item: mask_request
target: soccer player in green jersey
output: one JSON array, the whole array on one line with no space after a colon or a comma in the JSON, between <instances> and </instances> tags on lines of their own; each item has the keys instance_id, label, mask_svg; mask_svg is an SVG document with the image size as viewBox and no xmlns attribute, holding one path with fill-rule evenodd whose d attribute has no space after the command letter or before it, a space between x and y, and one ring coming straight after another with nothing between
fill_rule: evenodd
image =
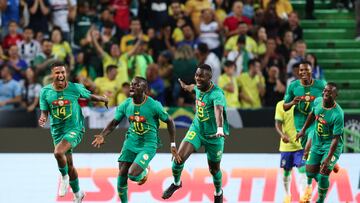
<instances>
[{"instance_id":1,"label":"soccer player in green jersey","mask_svg":"<svg viewBox=\"0 0 360 203\"><path fill-rule=\"evenodd\" d=\"M338 94L336 83L328 83L323 91L323 96L315 100L313 108L300 132L297 135L297 139L304 137L309 126L314 122L314 134L311 141L311 150L307 158L306 168L307 176L310 177L315 178L318 183L318 193L319 195L317 203L323 203L326 197L327 191L329 187L329 176L341 154L343 149L344 114L343 110L336 102L336 98Z\"/></svg>"},{"instance_id":2,"label":"soccer player in green jersey","mask_svg":"<svg viewBox=\"0 0 360 203\"><path fill-rule=\"evenodd\" d=\"M222 178L222 173L220 169L220 163L224 147L224 136L229 134L229 127L226 115L226 106L225 97L223 91L211 81L212 75L211 67L205 63L197 67L195 75L196 84L187 85L179 79L182 88L190 92L195 91L196 95L196 115L188 131L179 148L180 162L173 162L172 171L174 177L174 181L163 193L162 199L169 199L175 191L182 187L182 182L180 181L181 173L184 167L184 163L193 152L198 151L201 146L204 146L207 154L208 163L211 175L213 176L213 181L215 188L214 203L223 203Z\"/></svg>"},{"instance_id":3,"label":"soccer player in green jersey","mask_svg":"<svg viewBox=\"0 0 360 203\"><path fill-rule=\"evenodd\" d=\"M317 97L321 97L323 90L325 86L325 81L312 78L312 70L311 66L309 62L305 61L300 63L299 68L299 79L291 82L287 89L284 99L284 104L283 106L285 111L290 110L292 106L295 106L294 113L294 119L296 131L299 132L302 128L313 106L313 102ZM308 177L308 181L306 186L304 195L300 199L305 202L308 201L311 196L312 191L311 186L312 179ZM301 140L301 144L306 153L306 143L312 131L310 127L305 133Z\"/></svg>"},{"instance_id":4,"label":"soccer player in green jersey","mask_svg":"<svg viewBox=\"0 0 360 203\"><path fill-rule=\"evenodd\" d=\"M58 194L60 196L65 196L70 183L70 185L74 194L74 202L81 202L84 197L84 193L80 190L77 172L73 165L72 150L80 143L85 131L84 120L80 106L78 103L78 98L85 98L92 101L103 102L107 105L108 98L91 94L83 85L67 81L66 64L59 62L51 64L51 71L53 82L47 86L43 87L40 93L40 103L41 115L38 122L41 127L44 127L50 114L50 127L51 133L55 147L54 154L58 164L59 170L62 176L60 183Z\"/></svg>"},{"instance_id":5,"label":"soccer player in green jersey","mask_svg":"<svg viewBox=\"0 0 360 203\"><path fill-rule=\"evenodd\" d=\"M175 127L173 119L170 117L159 102L146 95L145 93L148 88L148 84L145 78L139 77L135 77L130 84L130 97L117 107L114 118L99 135L95 135L95 140L91 143L95 147L100 147L105 141L105 137L111 133L125 116L131 124L126 134L126 139L123 145L120 156L118 159L119 165L119 173L117 183L118 194L122 203L127 203L127 180L129 179L136 182L140 185L144 184L148 177L149 171L149 163L155 155L159 142L158 136L159 120L167 123L167 128L169 133L171 144L171 152L176 162L182 162L177 152L175 141Z\"/></svg>"}]
</instances>

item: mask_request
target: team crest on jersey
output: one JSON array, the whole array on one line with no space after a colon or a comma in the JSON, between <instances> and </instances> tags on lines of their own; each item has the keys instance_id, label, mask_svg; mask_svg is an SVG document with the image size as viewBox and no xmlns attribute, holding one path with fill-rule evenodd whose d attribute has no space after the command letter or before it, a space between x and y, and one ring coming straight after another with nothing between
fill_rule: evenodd
<instances>
[{"instance_id":1,"label":"team crest on jersey","mask_svg":"<svg viewBox=\"0 0 360 203\"><path fill-rule=\"evenodd\" d=\"M196 100L197 107L198 106L203 107L207 105L203 102L199 100Z\"/></svg>"},{"instance_id":2,"label":"team crest on jersey","mask_svg":"<svg viewBox=\"0 0 360 203\"><path fill-rule=\"evenodd\" d=\"M324 125L328 123L327 122L324 118L324 115L322 114L318 115L314 118L318 121L318 122Z\"/></svg>"},{"instance_id":3,"label":"team crest on jersey","mask_svg":"<svg viewBox=\"0 0 360 203\"><path fill-rule=\"evenodd\" d=\"M149 158L148 154L144 154L143 157L143 158L145 161L149 159Z\"/></svg>"},{"instance_id":4,"label":"team crest on jersey","mask_svg":"<svg viewBox=\"0 0 360 203\"><path fill-rule=\"evenodd\" d=\"M129 117L129 120L135 122L140 122L141 123L146 122L146 120L144 116L134 115L133 115Z\"/></svg>"},{"instance_id":5,"label":"team crest on jersey","mask_svg":"<svg viewBox=\"0 0 360 203\"><path fill-rule=\"evenodd\" d=\"M316 97L311 95L310 96L310 92L306 93L305 95L301 96L301 100L308 102L310 102L314 101Z\"/></svg>"},{"instance_id":6,"label":"team crest on jersey","mask_svg":"<svg viewBox=\"0 0 360 203\"><path fill-rule=\"evenodd\" d=\"M70 104L70 101L69 100L65 100L59 99L60 100L56 100L52 102L52 105L55 106L61 106L59 107L64 106Z\"/></svg>"}]
</instances>

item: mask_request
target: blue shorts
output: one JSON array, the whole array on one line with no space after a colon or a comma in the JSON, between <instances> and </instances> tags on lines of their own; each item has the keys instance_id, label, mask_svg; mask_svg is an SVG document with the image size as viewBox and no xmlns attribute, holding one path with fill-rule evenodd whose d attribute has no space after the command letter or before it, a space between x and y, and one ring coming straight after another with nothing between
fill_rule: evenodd
<instances>
[{"instance_id":1,"label":"blue shorts","mask_svg":"<svg viewBox=\"0 0 360 203\"><path fill-rule=\"evenodd\" d=\"M299 151L289 152L281 152L281 158L280 167L283 168L285 169L283 170L291 170L293 166L300 167L305 165L305 160L303 160L303 158L304 150L297 150Z\"/></svg>"}]
</instances>

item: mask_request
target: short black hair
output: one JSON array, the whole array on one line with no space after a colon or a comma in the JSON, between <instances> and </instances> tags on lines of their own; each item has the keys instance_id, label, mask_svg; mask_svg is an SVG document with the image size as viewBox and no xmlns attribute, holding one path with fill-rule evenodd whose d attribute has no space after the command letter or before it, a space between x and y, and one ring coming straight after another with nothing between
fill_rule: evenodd
<instances>
[{"instance_id":1,"label":"short black hair","mask_svg":"<svg viewBox=\"0 0 360 203\"><path fill-rule=\"evenodd\" d=\"M41 41L41 45L45 43L45 42L49 42L52 43L52 42L49 38L45 38Z\"/></svg>"},{"instance_id":2,"label":"short black hair","mask_svg":"<svg viewBox=\"0 0 360 203\"><path fill-rule=\"evenodd\" d=\"M147 89L149 85L148 86L148 81L143 77L139 76L135 76L134 79L137 79L141 81L145 84L146 88Z\"/></svg>"},{"instance_id":3,"label":"short black hair","mask_svg":"<svg viewBox=\"0 0 360 203\"><path fill-rule=\"evenodd\" d=\"M328 85L336 89L335 90L335 91L338 95L338 85L334 82L329 82L325 85Z\"/></svg>"},{"instance_id":4,"label":"short black hair","mask_svg":"<svg viewBox=\"0 0 360 203\"><path fill-rule=\"evenodd\" d=\"M26 26L23 30L23 31L28 30L32 30L30 31L34 32L32 28L28 26Z\"/></svg>"},{"instance_id":5,"label":"short black hair","mask_svg":"<svg viewBox=\"0 0 360 203\"><path fill-rule=\"evenodd\" d=\"M212 69L210 65L206 64L200 64L197 68L209 71L211 73L212 73Z\"/></svg>"},{"instance_id":6,"label":"short black hair","mask_svg":"<svg viewBox=\"0 0 360 203\"><path fill-rule=\"evenodd\" d=\"M67 64L61 61L57 61L55 62L50 64L49 66L52 71L54 69L52 68L63 66L64 66L66 70L67 66Z\"/></svg>"},{"instance_id":7,"label":"short black hair","mask_svg":"<svg viewBox=\"0 0 360 203\"><path fill-rule=\"evenodd\" d=\"M7 63L4 63L0 65L0 71L1 71L5 68L7 67L10 74L13 75L14 75L15 71L13 70L15 70L13 66L11 64Z\"/></svg>"},{"instance_id":8,"label":"short black hair","mask_svg":"<svg viewBox=\"0 0 360 203\"><path fill-rule=\"evenodd\" d=\"M259 62L259 63L261 62L257 59L250 59L248 62L248 68L249 68L254 65L255 65L255 63Z\"/></svg>"},{"instance_id":9,"label":"short black hair","mask_svg":"<svg viewBox=\"0 0 360 203\"><path fill-rule=\"evenodd\" d=\"M109 73L111 70L116 69L117 69L117 66L115 65L111 65L113 64L109 65L106 67L106 73Z\"/></svg>"},{"instance_id":10,"label":"short black hair","mask_svg":"<svg viewBox=\"0 0 360 203\"><path fill-rule=\"evenodd\" d=\"M292 69L297 68L299 68L300 64L298 61L296 64L295 62L292 66Z\"/></svg>"},{"instance_id":11,"label":"short black hair","mask_svg":"<svg viewBox=\"0 0 360 203\"><path fill-rule=\"evenodd\" d=\"M209 52L209 49L207 44L206 43L202 43L202 42L198 44L197 47L197 48L199 52L204 54Z\"/></svg>"},{"instance_id":12,"label":"short black hair","mask_svg":"<svg viewBox=\"0 0 360 203\"><path fill-rule=\"evenodd\" d=\"M228 67L236 65L235 64L235 62L231 60L226 60L224 63L224 67Z\"/></svg>"},{"instance_id":13,"label":"short black hair","mask_svg":"<svg viewBox=\"0 0 360 203\"><path fill-rule=\"evenodd\" d=\"M306 60L301 61L299 64L299 68L300 66L301 65L309 65L312 69L312 64L308 61Z\"/></svg>"},{"instance_id":14,"label":"short black hair","mask_svg":"<svg viewBox=\"0 0 360 203\"><path fill-rule=\"evenodd\" d=\"M124 82L122 85L122 87L129 87L130 85L130 83L128 82Z\"/></svg>"}]
</instances>

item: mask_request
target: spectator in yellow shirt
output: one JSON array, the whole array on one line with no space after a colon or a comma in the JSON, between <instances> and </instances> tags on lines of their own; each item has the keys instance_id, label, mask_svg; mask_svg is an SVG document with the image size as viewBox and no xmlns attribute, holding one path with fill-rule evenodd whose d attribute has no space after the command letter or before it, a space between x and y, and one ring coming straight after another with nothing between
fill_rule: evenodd
<instances>
[{"instance_id":1,"label":"spectator in yellow shirt","mask_svg":"<svg viewBox=\"0 0 360 203\"><path fill-rule=\"evenodd\" d=\"M120 90L120 85L118 81L116 80L117 72L117 66L113 65L109 65L106 69L106 76L96 78L94 82L96 86L96 94L103 95L107 96L109 100L108 106L116 106L116 98L117 94Z\"/></svg>"},{"instance_id":2,"label":"spectator in yellow shirt","mask_svg":"<svg viewBox=\"0 0 360 203\"><path fill-rule=\"evenodd\" d=\"M246 36L246 45L245 49L252 54L256 52L257 45L254 39L251 37L247 35L248 30L248 26L245 22L241 21L243 22L239 22L238 28L239 32L239 34L231 37L226 41L225 46L225 54L223 55L227 56L227 55L230 51L234 51L238 50L237 42L239 37L239 36L244 35Z\"/></svg>"},{"instance_id":3,"label":"spectator in yellow shirt","mask_svg":"<svg viewBox=\"0 0 360 203\"><path fill-rule=\"evenodd\" d=\"M251 59L248 64L249 71L241 74L238 78L238 81L240 92L241 107L247 109L252 109L261 108L262 104L261 98L264 96L265 92L265 80L262 74L260 61L256 59Z\"/></svg>"},{"instance_id":4,"label":"spectator in yellow shirt","mask_svg":"<svg viewBox=\"0 0 360 203\"><path fill-rule=\"evenodd\" d=\"M142 33L141 23L139 19L137 18L133 18L131 19L130 28L131 32L128 34L122 37L120 45L121 49L121 52L124 53L130 52L138 40L141 40L147 42L149 41L149 37L147 35L143 34Z\"/></svg>"},{"instance_id":5,"label":"spectator in yellow shirt","mask_svg":"<svg viewBox=\"0 0 360 203\"><path fill-rule=\"evenodd\" d=\"M117 105L119 105L127 99L130 95L130 83L128 82L126 82L122 84L122 87L120 92L118 93L117 98Z\"/></svg>"},{"instance_id":6,"label":"spectator in yellow shirt","mask_svg":"<svg viewBox=\"0 0 360 203\"><path fill-rule=\"evenodd\" d=\"M56 27L52 30L51 35L51 40L53 44L52 49L52 53L55 57L57 59L64 62L67 60L68 60L69 66L72 71L73 69L75 64L75 60L73 55L72 50L68 42L64 40L63 39L61 29L58 27Z\"/></svg>"},{"instance_id":7,"label":"spectator in yellow shirt","mask_svg":"<svg viewBox=\"0 0 360 203\"><path fill-rule=\"evenodd\" d=\"M194 25L194 27L198 27L200 23L201 11L205 9L211 9L211 4L209 0L188 0L185 5L185 10L188 15L189 16L190 16L192 21Z\"/></svg>"},{"instance_id":8,"label":"spectator in yellow shirt","mask_svg":"<svg viewBox=\"0 0 360 203\"><path fill-rule=\"evenodd\" d=\"M235 75L236 64L232 61L226 61L224 65L224 73L219 77L218 82L218 86L223 89L225 96L227 107L234 108L240 108L239 95L238 84Z\"/></svg>"}]
</instances>

